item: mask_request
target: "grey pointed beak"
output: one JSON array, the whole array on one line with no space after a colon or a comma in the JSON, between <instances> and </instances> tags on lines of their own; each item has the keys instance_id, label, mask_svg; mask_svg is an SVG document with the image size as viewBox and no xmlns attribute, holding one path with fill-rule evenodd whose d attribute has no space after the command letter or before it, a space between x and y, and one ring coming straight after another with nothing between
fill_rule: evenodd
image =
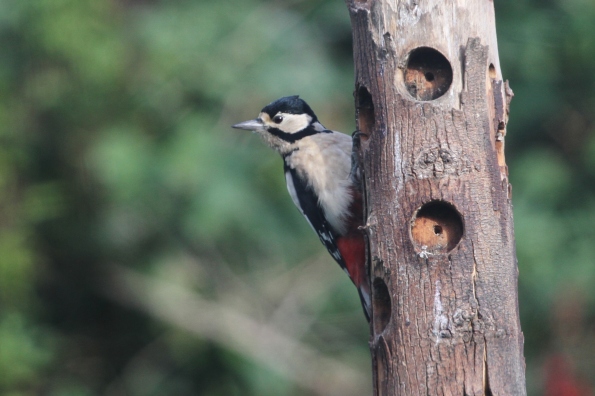
<instances>
[{"instance_id":1,"label":"grey pointed beak","mask_svg":"<svg viewBox=\"0 0 595 396\"><path fill-rule=\"evenodd\" d=\"M264 129L264 125L263 122L259 119L253 119L255 120L250 120L239 123L232 126L232 128L239 129L255 131Z\"/></svg>"}]
</instances>

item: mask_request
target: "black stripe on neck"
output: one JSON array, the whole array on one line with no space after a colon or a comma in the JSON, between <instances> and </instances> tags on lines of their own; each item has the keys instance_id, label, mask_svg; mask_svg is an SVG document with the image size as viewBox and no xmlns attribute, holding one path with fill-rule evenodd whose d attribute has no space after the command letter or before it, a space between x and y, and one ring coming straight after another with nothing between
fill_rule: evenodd
<instances>
[{"instance_id":1,"label":"black stripe on neck","mask_svg":"<svg viewBox=\"0 0 595 396\"><path fill-rule=\"evenodd\" d=\"M320 131L315 129L311 126L308 127L298 132L294 133L290 133L284 132L279 129L275 128L268 128L268 132L277 137L289 143L294 143L299 140L306 137L311 136L318 133L329 133L333 132L329 130Z\"/></svg>"}]
</instances>

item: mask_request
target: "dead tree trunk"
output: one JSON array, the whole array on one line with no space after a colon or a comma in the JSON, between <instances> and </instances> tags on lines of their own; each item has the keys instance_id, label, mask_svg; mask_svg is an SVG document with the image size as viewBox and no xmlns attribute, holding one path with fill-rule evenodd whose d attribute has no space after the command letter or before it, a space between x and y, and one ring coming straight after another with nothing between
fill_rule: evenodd
<instances>
[{"instance_id":1,"label":"dead tree trunk","mask_svg":"<svg viewBox=\"0 0 595 396\"><path fill-rule=\"evenodd\" d=\"M519 319L517 296L517 276L510 190L503 150L511 91L501 77L495 28L494 3L490 0L346 0L352 19L356 81L357 128L369 137L361 140L360 156L365 177L368 249L373 295L373 313L371 345L374 373L375 395L525 395L523 340Z\"/></svg>"}]
</instances>

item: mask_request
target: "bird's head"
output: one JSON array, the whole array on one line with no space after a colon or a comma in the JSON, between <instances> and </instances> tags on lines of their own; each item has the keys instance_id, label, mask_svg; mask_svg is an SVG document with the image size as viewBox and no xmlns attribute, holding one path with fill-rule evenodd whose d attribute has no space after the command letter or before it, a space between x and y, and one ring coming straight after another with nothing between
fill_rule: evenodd
<instances>
[{"instance_id":1,"label":"bird's head","mask_svg":"<svg viewBox=\"0 0 595 396\"><path fill-rule=\"evenodd\" d=\"M257 118L252 120L246 121L233 125L233 128L239 129L250 130L260 135L268 145L282 154L292 150L295 144L303 138L326 130L318 121L316 116L310 107L306 102L295 95L280 98L264 107Z\"/></svg>"}]
</instances>

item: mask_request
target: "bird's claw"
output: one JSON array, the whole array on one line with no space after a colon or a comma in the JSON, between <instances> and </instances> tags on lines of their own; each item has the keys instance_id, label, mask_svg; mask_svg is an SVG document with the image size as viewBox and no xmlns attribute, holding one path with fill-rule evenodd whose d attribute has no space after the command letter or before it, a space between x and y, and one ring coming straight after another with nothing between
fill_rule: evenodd
<instances>
[{"instance_id":1,"label":"bird's claw","mask_svg":"<svg viewBox=\"0 0 595 396\"><path fill-rule=\"evenodd\" d=\"M361 140L362 136L367 137L368 135L358 130L352 133L352 140L351 169L350 175L356 185L361 185L362 178L361 171Z\"/></svg>"},{"instance_id":2,"label":"bird's claw","mask_svg":"<svg viewBox=\"0 0 595 396\"><path fill-rule=\"evenodd\" d=\"M358 149L358 151L361 146L361 140L362 136L366 138L368 137L368 135L358 130L357 130L352 133L352 137L353 147L354 149Z\"/></svg>"}]
</instances>

